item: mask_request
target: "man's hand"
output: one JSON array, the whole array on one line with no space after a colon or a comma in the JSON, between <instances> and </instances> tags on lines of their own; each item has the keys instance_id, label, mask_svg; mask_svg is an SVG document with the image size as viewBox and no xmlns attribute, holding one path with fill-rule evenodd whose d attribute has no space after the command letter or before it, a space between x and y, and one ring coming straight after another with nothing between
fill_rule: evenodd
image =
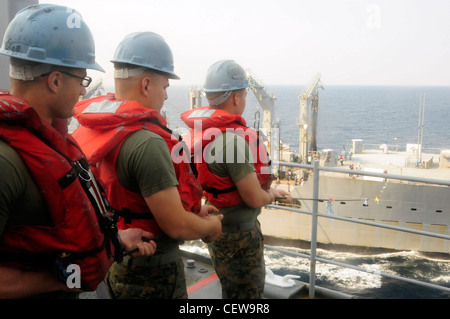
<instances>
[{"instance_id":1,"label":"man's hand","mask_svg":"<svg viewBox=\"0 0 450 319\"><path fill-rule=\"evenodd\" d=\"M198 216L203 217L205 217L209 215L210 214L214 213L218 213L220 211L217 208L211 205L202 205L199 214L198 212Z\"/></svg>"},{"instance_id":2,"label":"man's hand","mask_svg":"<svg viewBox=\"0 0 450 319\"><path fill-rule=\"evenodd\" d=\"M293 199L291 195L287 192L281 189L275 189L271 188L270 191L274 197L274 202L291 203L293 203Z\"/></svg>"},{"instance_id":3,"label":"man's hand","mask_svg":"<svg viewBox=\"0 0 450 319\"><path fill-rule=\"evenodd\" d=\"M222 222L223 216L222 214L216 215L212 215L212 214L203 218L211 219L211 223L212 221L215 225L215 230L213 233L206 237L201 240L206 243L210 243L214 241L219 238L222 234Z\"/></svg>"},{"instance_id":4,"label":"man's hand","mask_svg":"<svg viewBox=\"0 0 450 319\"><path fill-rule=\"evenodd\" d=\"M125 230L119 230L119 235L121 239L123 247L128 254L133 258L138 258L144 256L150 256L154 254L156 249L156 243L150 239L154 236L154 235L139 228L130 228Z\"/></svg>"}]
</instances>

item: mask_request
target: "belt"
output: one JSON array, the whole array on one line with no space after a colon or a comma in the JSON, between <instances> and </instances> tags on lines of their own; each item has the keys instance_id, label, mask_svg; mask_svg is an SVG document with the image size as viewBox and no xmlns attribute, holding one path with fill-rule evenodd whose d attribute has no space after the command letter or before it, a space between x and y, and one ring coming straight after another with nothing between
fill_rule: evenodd
<instances>
[{"instance_id":1,"label":"belt","mask_svg":"<svg viewBox=\"0 0 450 319\"><path fill-rule=\"evenodd\" d=\"M237 224L230 224L222 225L222 231L231 233L243 231L249 231L253 229L256 225L256 224L254 220L253 221Z\"/></svg>"},{"instance_id":2,"label":"belt","mask_svg":"<svg viewBox=\"0 0 450 319\"><path fill-rule=\"evenodd\" d=\"M178 249L174 249L165 254L153 256L146 256L134 259L129 256L124 257L123 262L128 264L128 266L135 265L133 266L148 267L154 267L168 264L177 261L180 256Z\"/></svg>"}]
</instances>

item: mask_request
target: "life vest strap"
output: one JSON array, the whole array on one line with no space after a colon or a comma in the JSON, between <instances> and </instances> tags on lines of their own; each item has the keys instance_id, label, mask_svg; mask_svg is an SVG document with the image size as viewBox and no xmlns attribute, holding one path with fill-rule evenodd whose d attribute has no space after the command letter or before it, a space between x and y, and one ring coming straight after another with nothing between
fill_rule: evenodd
<instances>
[{"instance_id":1,"label":"life vest strap","mask_svg":"<svg viewBox=\"0 0 450 319\"><path fill-rule=\"evenodd\" d=\"M218 195L235 191L238 188L235 186L230 187L225 189L218 189L214 187L210 187L204 188L204 190L205 192L213 194L213 197L216 198L218 197Z\"/></svg>"},{"instance_id":2,"label":"life vest strap","mask_svg":"<svg viewBox=\"0 0 450 319\"><path fill-rule=\"evenodd\" d=\"M155 218L151 212L140 213L130 212L127 208L123 208L120 210L115 210L115 213L119 216L123 218L124 218L124 222L127 224L131 223L133 219L144 219L151 220Z\"/></svg>"}]
</instances>

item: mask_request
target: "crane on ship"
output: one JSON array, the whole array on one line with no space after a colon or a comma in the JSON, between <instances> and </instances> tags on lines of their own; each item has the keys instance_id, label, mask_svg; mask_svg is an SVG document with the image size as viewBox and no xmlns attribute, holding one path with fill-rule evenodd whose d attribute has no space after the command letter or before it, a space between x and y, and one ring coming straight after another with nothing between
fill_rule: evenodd
<instances>
[{"instance_id":1,"label":"crane on ship","mask_svg":"<svg viewBox=\"0 0 450 319\"><path fill-rule=\"evenodd\" d=\"M250 84L250 88L257 100L263 111L262 131L267 135L265 136L270 137L271 135L271 130L273 125L274 107L275 102L276 98L272 92L267 91L262 82L258 80L253 76L249 73L247 73L247 77ZM259 129L259 127L255 127L255 129ZM255 125L256 123L256 118L255 119ZM257 117L259 115L254 115Z\"/></svg>"},{"instance_id":2,"label":"crane on ship","mask_svg":"<svg viewBox=\"0 0 450 319\"><path fill-rule=\"evenodd\" d=\"M203 92L201 88L202 87L196 86L198 87L191 87L189 94L190 108L191 110L202 106L202 98Z\"/></svg>"},{"instance_id":3,"label":"crane on ship","mask_svg":"<svg viewBox=\"0 0 450 319\"><path fill-rule=\"evenodd\" d=\"M318 102L319 101L318 90L323 88L320 79L322 74L317 73L313 80L304 93L300 95L300 113L298 125L299 125L299 157L302 163L311 163L313 158L317 152L317 124Z\"/></svg>"},{"instance_id":4,"label":"crane on ship","mask_svg":"<svg viewBox=\"0 0 450 319\"><path fill-rule=\"evenodd\" d=\"M255 113L254 126L255 130L262 133L266 140L266 146L271 159L276 163L280 160L280 119L274 120L274 112L276 96L265 88L262 82L258 80L247 71L247 78L250 84L249 88L253 93L257 100L258 104L262 108L263 112L262 127L259 127L260 119L260 113L258 107ZM278 164L274 164L272 167L272 173L278 173Z\"/></svg>"}]
</instances>

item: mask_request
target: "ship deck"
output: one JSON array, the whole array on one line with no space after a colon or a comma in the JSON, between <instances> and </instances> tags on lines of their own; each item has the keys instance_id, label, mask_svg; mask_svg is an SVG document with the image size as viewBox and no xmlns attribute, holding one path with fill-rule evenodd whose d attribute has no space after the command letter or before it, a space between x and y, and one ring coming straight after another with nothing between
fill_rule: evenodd
<instances>
[{"instance_id":1,"label":"ship deck","mask_svg":"<svg viewBox=\"0 0 450 319\"><path fill-rule=\"evenodd\" d=\"M189 300L202 299L222 299L221 285L210 258L181 248L180 253L183 259L185 276L188 295ZM287 279L292 280L293 284L288 286L281 276L273 275L266 278L264 293L264 299L310 299L309 292L309 283L293 279ZM317 286L315 286L315 290L314 299L350 299L355 297L348 294L332 290ZM103 282L102 282L96 291L81 293L80 299L110 299L110 297Z\"/></svg>"},{"instance_id":2,"label":"ship deck","mask_svg":"<svg viewBox=\"0 0 450 319\"><path fill-rule=\"evenodd\" d=\"M423 163L428 163L425 168L421 168L415 167L416 159L414 154L410 152L391 152L385 153L381 150L365 150L361 153L353 154L350 159L345 160L343 167L348 168L351 163L356 167L358 162L362 170L369 169L382 170L386 170L388 174L393 174L424 178L450 180L450 169L439 167L440 154L423 153L421 158ZM339 163L337 167L341 167ZM408 162L411 165L407 165Z\"/></svg>"}]
</instances>

